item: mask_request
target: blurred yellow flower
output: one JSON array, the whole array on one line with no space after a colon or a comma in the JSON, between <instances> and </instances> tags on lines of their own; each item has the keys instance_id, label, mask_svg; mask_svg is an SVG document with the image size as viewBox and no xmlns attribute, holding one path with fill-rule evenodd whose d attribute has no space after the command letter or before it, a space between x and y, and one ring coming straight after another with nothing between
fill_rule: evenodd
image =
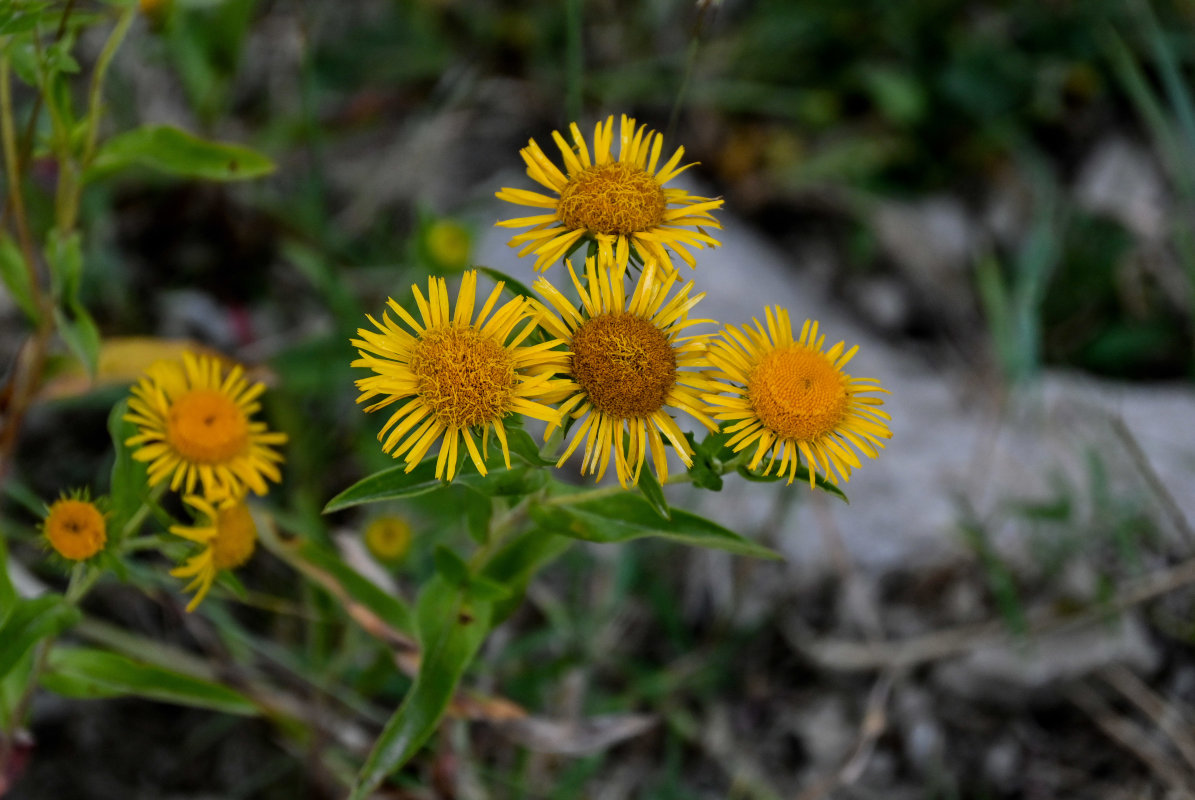
<instances>
[{"instance_id":1,"label":"blurred yellow flower","mask_svg":"<svg viewBox=\"0 0 1195 800\"><path fill-rule=\"evenodd\" d=\"M65 495L48 507L47 513L41 525L42 532L53 549L64 558L73 561L81 561L93 557L104 548L107 538L105 514L84 493L69 497Z\"/></svg>"},{"instance_id":2,"label":"blurred yellow flower","mask_svg":"<svg viewBox=\"0 0 1195 800\"><path fill-rule=\"evenodd\" d=\"M427 226L423 235L423 242L427 257L436 268L444 272L458 272L469 266L469 260L472 253L472 236L468 228L452 219L439 219Z\"/></svg>"},{"instance_id":3,"label":"blurred yellow flower","mask_svg":"<svg viewBox=\"0 0 1195 800\"><path fill-rule=\"evenodd\" d=\"M693 164L678 166L685 150L681 146L663 166L659 166L663 135L636 125L634 120L622 114L620 144L617 160L612 155L614 120L612 115L595 126L592 155L576 122L569 126L574 144L571 148L558 131L552 133L567 172L562 172L545 154L533 138L519 153L527 165L527 176L555 193L556 197L518 188L503 188L495 196L513 204L545 209L547 213L497 222L500 227L518 228L531 226L531 230L513 236L509 245L522 248L518 255L536 254L535 270L543 271L565 256L575 244L587 235L599 244L599 264L626 268L632 245L644 261L656 261L665 273L675 271L668 252L669 248L693 268L696 262L688 247L703 248L720 244L701 227L721 228L710 212L722 206L722 199L695 196L680 188L665 189L667 183Z\"/></svg>"},{"instance_id":4,"label":"blurred yellow flower","mask_svg":"<svg viewBox=\"0 0 1195 800\"><path fill-rule=\"evenodd\" d=\"M262 383L249 384L240 366L234 366L225 377L217 359L185 353L181 362L159 362L148 369L145 377L133 387L126 419L138 426L139 433L125 441L129 447L140 447L132 454L137 461L149 461L148 478L151 486L170 478L170 489L192 493L200 481L205 496L212 500L244 494L247 489L259 495L267 493L266 479L276 482L281 478L278 466L284 459L274 448L287 442L286 434L269 431L265 423L250 420L261 407L257 399L266 388Z\"/></svg>"},{"instance_id":5,"label":"blurred yellow flower","mask_svg":"<svg viewBox=\"0 0 1195 800\"><path fill-rule=\"evenodd\" d=\"M874 459L892 434L885 425L890 416L878 407L884 402L870 393L887 393L874 378L854 378L842 370L858 350L856 346L845 352L843 341L825 351L825 336L818 336L818 322L807 320L795 340L788 312L779 306L766 309L766 328L755 318L755 328L727 326L708 354L710 362L717 368L709 377L730 383L717 383L714 390L728 395L707 394L708 413L716 419L734 423L724 429L733 436L727 443L737 453L750 446L756 447L748 468L756 469L765 455L772 454L762 474L768 475L779 456L779 476L788 473L788 483L792 484L802 455L808 467L811 488L818 470L834 484L839 476L848 481L852 469L861 465L851 446Z\"/></svg>"},{"instance_id":6,"label":"blurred yellow flower","mask_svg":"<svg viewBox=\"0 0 1195 800\"><path fill-rule=\"evenodd\" d=\"M190 558L181 566L170 571L172 576L193 579L185 588L185 592L195 591L195 595L187 606L187 612L193 611L207 595L219 571L239 568L250 559L256 547L257 529L249 510L243 499L224 501L218 508L200 496L185 496L183 501L199 511L201 524L190 526L175 525L170 528L171 533L203 546L203 550Z\"/></svg>"},{"instance_id":7,"label":"blurred yellow flower","mask_svg":"<svg viewBox=\"0 0 1195 800\"><path fill-rule=\"evenodd\" d=\"M500 444L507 467L511 464L503 418L514 412L550 422L557 420L557 411L536 400L560 383L552 380L550 365L560 358L551 349L560 343L553 341L532 345L522 344L537 327L532 302L520 295L494 311L504 284L496 286L476 316L477 270L464 273L452 314L448 293L444 279L429 277L427 299L415 285L413 290L420 317L419 322L392 298L387 304L411 333L385 313L381 322L368 318L377 331L358 329L359 339L351 340L361 356L351 366L371 369L374 375L355 381L362 393L357 402L373 401L365 409L368 413L402 401L378 434L384 451L405 459L408 472L416 467L436 442L441 440L435 475L451 481L456 474L461 440L479 473L486 475L484 454L491 429ZM473 438L481 435L481 450Z\"/></svg>"},{"instance_id":8,"label":"blurred yellow flower","mask_svg":"<svg viewBox=\"0 0 1195 800\"><path fill-rule=\"evenodd\" d=\"M698 370L709 366L705 358L708 336L678 336L685 328L708 320L687 320L687 314L705 295L691 296L692 280L668 298L679 276L674 272L662 277L658 268L651 262L645 267L628 302L623 286L624 269L598 268L593 257L585 262L587 281L583 286L569 261L567 266L582 303L579 309L543 277L533 285L549 305L540 304L542 327L564 342L569 352L560 373L568 379L559 412L584 420L573 430L573 438L558 463L559 467L585 441L582 474L593 471L599 481L607 469L613 449L617 477L623 486L637 484L648 450L660 481L667 481L668 467L662 436L669 440L686 466L691 464L692 450L668 408L685 411L712 430L717 426L703 414L699 390L710 390L711 384ZM548 436L559 422L549 423Z\"/></svg>"},{"instance_id":9,"label":"blurred yellow flower","mask_svg":"<svg viewBox=\"0 0 1195 800\"><path fill-rule=\"evenodd\" d=\"M412 539L412 528L406 520L395 516L382 516L371 521L365 530L364 539L368 551L377 559L384 562L393 562L401 559L408 553Z\"/></svg>"}]
</instances>

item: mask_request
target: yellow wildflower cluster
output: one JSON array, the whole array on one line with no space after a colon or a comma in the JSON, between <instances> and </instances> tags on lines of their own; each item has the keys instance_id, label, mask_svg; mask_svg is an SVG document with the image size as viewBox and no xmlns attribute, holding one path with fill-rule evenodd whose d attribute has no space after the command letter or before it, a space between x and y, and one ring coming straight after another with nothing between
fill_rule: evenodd
<instances>
[{"instance_id":1,"label":"yellow wildflower cluster","mask_svg":"<svg viewBox=\"0 0 1195 800\"><path fill-rule=\"evenodd\" d=\"M710 322L687 316L704 295L678 277L672 254L694 268L692 249L720 244L705 230L722 227L711 214L722 206L722 199L700 197L664 185L693 164L681 165L681 147L661 167L662 136L622 116L617 158L613 155L614 117L596 124L591 148L576 124L570 125L571 144L558 131L553 134L564 168L552 162L533 139L521 152L528 176L553 194L504 187L496 197L543 213L497 222L502 227L531 228L510 240L520 255L534 254L537 272L563 260L581 304L577 305L543 277L533 287L543 300L518 296L499 306L503 283L497 284L476 314L477 271L465 272L453 306L444 279L429 278L426 296L414 286L415 313L390 299L388 312L352 341L361 356L352 365L373 371L356 382L367 411L397 406L378 435L384 450L413 468L439 443L435 475L452 481L463 450L483 476L491 431L510 466L505 419L515 412L547 422L547 436L570 419L575 423L558 467L584 444L581 471L602 478L612 459L621 485L636 485L648 455L661 482L669 476L665 440L688 467L694 454L674 414L681 411L711 431L724 430L735 453L753 448L747 466L794 480L803 459L812 487L819 472L832 482L848 480L860 453L873 458L891 436L876 380L855 378L842 370L857 351L840 342L828 348L816 322L806 321L797 336L784 308L765 308L765 322L739 328L728 324L719 334L689 333L689 327ZM567 256L584 243L591 245L580 276Z\"/></svg>"},{"instance_id":2,"label":"yellow wildflower cluster","mask_svg":"<svg viewBox=\"0 0 1195 800\"><path fill-rule=\"evenodd\" d=\"M171 525L170 532L203 548L170 574L191 579L185 591L195 593L187 608L190 612L203 600L220 571L242 566L253 553L258 532L245 500L249 492L263 496L268 490L267 481L279 482L282 456L276 449L287 441L286 434L269 431L265 423L252 419L261 407L259 400L266 385L250 382L239 364L227 368L218 358L186 352L179 361L160 361L152 365L133 387L125 419L136 426L138 433L126 440L136 461L146 462L149 486L168 485L171 490L181 492L184 503L194 510L194 526Z\"/></svg>"}]
</instances>

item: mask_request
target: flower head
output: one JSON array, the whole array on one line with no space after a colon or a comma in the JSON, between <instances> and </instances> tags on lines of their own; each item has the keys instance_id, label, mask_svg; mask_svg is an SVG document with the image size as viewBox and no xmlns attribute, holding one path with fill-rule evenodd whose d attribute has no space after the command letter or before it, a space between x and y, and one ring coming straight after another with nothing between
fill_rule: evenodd
<instances>
[{"instance_id":1,"label":"flower head","mask_svg":"<svg viewBox=\"0 0 1195 800\"><path fill-rule=\"evenodd\" d=\"M711 383L694 369L705 367L706 336L679 337L681 330L705 320L687 320L687 314L705 295L689 296L694 284L690 281L669 298L677 277L675 271L664 277L651 261L644 269L628 303L623 286L624 270L598 268L593 257L586 260L587 283L583 286L569 261L567 266L582 303L579 310L543 277L533 285L549 304L541 306L541 324L550 334L563 340L570 352L562 372L569 380L559 412L581 419L558 467L585 441L582 475L592 470L600 481L614 452L616 473L623 486L637 484L648 450L660 481L667 480L668 469L662 436L670 441L686 465L691 463L692 450L667 408L688 412L712 430L716 425L703 414L699 390L709 390ZM558 423L549 424L548 435Z\"/></svg>"},{"instance_id":2,"label":"flower head","mask_svg":"<svg viewBox=\"0 0 1195 800\"><path fill-rule=\"evenodd\" d=\"M410 524L404 519L394 516L380 516L371 521L364 531L364 542L369 552L377 559L384 562L394 562L403 558L409 551L412 539L412 530Z\"/></svg>"},{"instance_id":3,"label":"flower head","mask_svg":"<svg viewBox=\"0 0 1195 800\"><path fill-rule=\"evenodd\" d=\"M711 348L708 359L717 369L710 377L731 383L718 383L715 390L728 396L706 395L711 417L733 423L724 430L733 435L727 443L737 453L750 446L756 447L748 467L755 470L765 456L771 454L763 473L768 475L779 457L779 476L788 473L788 483L792 484L802 455L807 463L811 488L818 470L834 484L839 476L848 481L852 468L861 465L852 447L874 459L891 434L885 422L891 417L879 407L884 401L872 393L887 393L874 378L854 378L842 370L859 349L856 345L846 352L842 341L825 351L825 337L818 334L818 322L806 321L795 339L787 310L779 307L766 309L767 328L755 319L755 328L727 326L720 341Z\"/></svg>"},{"instance_id":4,"label":"flower head","mask_svg":"<svg viewBox=\"0 0 1195 800\"><path fill-rule=\"evenodd\" d=\"M722 206L722 199L693 196L684 190L664 186L691 165L679 166L685 149L680 147L664 165L659 167L663 135L636 125L635 120L622 115L619 156L612 155L614 116L595 126L592 154L576 122L569 126L574 146L570 146L559 132L552 132L566 170L562 172L545 154L533 138L521 152L529 177L553 192L556 197L518 188L504 188L495 195L513 204L544 209L546 213L497 222L498 226L516 228L531 226L531 230L515 235L509 245L522 248L518 255L536 254L535 269L541 272L566 255L575 244L587 235L599 244L600 263L626 268L632 245L644 261L655 260L665 273L673 271L669 248L693 268L696 262L688 247L718 246L718 242L701 227L721 228L710 212Z\"/></svg>"},{"instance_id":5,"label":"flower head","mask_svg":"<svg viewBox=\"0 0 1195 800\"><path fill-rule=\"evenodd\" d=\"M361 356L351 366L372 369L373 375L355 381L362 393L357 402L373 401L364 409L369 412L402 402L377 435L386 453L405 458L408 472L416 467L436 442L442 440L436 466L436 476L452 480L456 473L461 441L481 475L487 474L483 456L491 429L500 444L507 467L511 464L503 419L510 414L519 413L549 422L557 420L557 411L535 400L550 392L560 382L552 380L552 365L560 359L556 341L523 345L537 325L531 300L518 296L494 311L504 284L495 287L478 314L474 315L478 274L475 270L464 273L454 310L450 311L447 287L443 278L429 278L426 300L416 285L412 288L420 316L419 321L393 299L387 303L402 324L385 314L380 322L369 316L376 331L358 329L359 338L352 341ZM475 437L481 435L480 451Z\"/></svg>"},{"instance_id":6,"label":"flower head","mask_svg":"<svg viewBox=\"0 0 1195 800\"><path fill-rule=\"evenodd\" d=\"M202 522L194 526L171 526L169 532L203 546L203 550L190 558L181 566L170 571L172 576L192 579L183 591L196 593L186 608L188 612L193 611L205 597L220 571L235 569L245 564L254 553L257 537L256 525L243 499L226 498L218 507L202 497L185 495L184 501L198 511Z\"/></svg>"},{"instance_id":7,"label":"flower head","mask_svg":"<svg viewBox=\"0 0 1195 800\"><path fill-rule=\"evenodd\" d=\"M266 388L262 383L250 384L238 364L225 375L218 359L185 353L181 362L159 362L148 369L145 377L133 387L126 419L138 426L139 433L125 441L130 447L140 446L132 455L136 460L149 462L148 481L153 486L170 477L170 489L193 493L197 483L202 483L204 495L214 499L243 495L247 489L259 495L267 493L266 479L280 481L278 465L284 458L272 448L287 442L286 434L268 431L265 423L252 421L251 416L261 408L257 399Z\"/></svg>"},{"instance_id":8,"label":"flower head","mask_svg":"<svg viewBox=\"0 0 1195 800\"><path fill-rule=\"evenodd\" d=\"M71 496L63 495L49 507L41 525L42 532L50 546L63 558L73 561L82 561L90 558L102 551L107 541L106 516L96 503L90 500L86 492L74 492Z\"/></svg>"}]
</instances>

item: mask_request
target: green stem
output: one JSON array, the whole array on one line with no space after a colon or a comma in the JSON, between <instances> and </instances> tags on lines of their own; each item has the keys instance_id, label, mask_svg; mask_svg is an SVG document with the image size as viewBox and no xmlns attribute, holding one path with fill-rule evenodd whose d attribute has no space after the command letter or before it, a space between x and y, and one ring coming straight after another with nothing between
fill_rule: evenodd
<instances>
[{"instance_id":1,"label":"green stem","mask_svg":"<svg viewBox=\"0 0 1195 800\"><path fill-rule=\"evenodd\" d=\"M137 5L130 5L118 20L97 60L93 71L89 94L88 126L86 143L80 161L81 169L85 170L93 158L98 138L99 125L102 112L102 89L108 68L134 19L137 11Z\"/></svg>"}]
</instances>

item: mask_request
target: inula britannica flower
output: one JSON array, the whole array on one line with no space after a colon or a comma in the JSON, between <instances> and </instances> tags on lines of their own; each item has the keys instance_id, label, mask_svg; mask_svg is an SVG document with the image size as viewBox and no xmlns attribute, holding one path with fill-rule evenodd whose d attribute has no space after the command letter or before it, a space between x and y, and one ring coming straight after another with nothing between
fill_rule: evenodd
<instances>
[{"instance_id":1,"label":"inula britannica flower","mask_svg":"<svg viewBox=\"0 0 1195 800\"><path fill-rule=\"evenodd\" d=\"M722 206L722 199L693 196L685 190L664 186L692 164L679 165L685 151L682 146L661 166L663 136L622 115L618 157L613 156L614 116L595 126L592 153L576 123L571 124L572 147L558 131L552 134L564 165L563 172L545 154L533 138L520 153L527 166L527 175L553 193L549 195L518 188L505 188L495 194L498 198L515 204L543 209L545 213L497 222L500 227L532 228L511 238L510 246L520 248L519 255L536 254L535 269L541 272L563 257L582 237L589 236L599 245L600 264L626 268L632 245L643 260L655 260L666 273L674 270L669 249L692 268L696 263L688 248L719 245L703 228L721 228L710 212Z\"/></svg>"},{"instance_id":2,"label":"inula britannica flower","mask_svg":"<svg viewBox=\"0 0 1195 800\"><path fill-rule=\"evenodd\" d=\"M183 591L195 593L186 610L191 612L202 602L220 571L236 569L248 562L255 550L257 538L256 525L243 499L227 499L217 506L200 497L187 495L183 500L199 513L199 524L192 526L171 526L170 533L204 546L201 552L191 557L181 566L170 571L172 576L192 579Z\"/></svg>"},{"instance_id":3,"label":"inula britannica flower","mask_svg":"<svg viewBox=\"0 0 1195 800\"><path fill-rule=\"evenodd\" d=\"M83 493L76 493L71 496L62 496L49 507L41 525L42 532L49 544L59 555L68 560L79 561L89 559L102 551L107 541L105 513Z\"/></svg>"},{"instance_id":4,"label":"inula britannica flower","mask_svg":"<svg viewBox=\"0 0 1195 800\"><path fill-rule=\"evenodd\" d=\"M262 383L250 384L239 364L225 374L218 359L185 353L181 362L159 362L149 368L145 377L133 387L126 419L136 425L140 432L126 441L127 446L140 448L133 453L135 460L148 462L148 480L152 486L170 478L170 489L193 493L198 482L207 498L239 496L250 490L259 495L267 493L266 480L280 481L279 465L284 459L274 448L287 442L286 434L268 431L266 424L250 419L261 408L258 398L266 388Z\"/></svg>"},{"instance_id":5,"label":"inula britannica flower","mask_svg":"<svg viewBox=\"0 0 1195 800\"><path fill-rule=\"evenodd\" d=\"M599 480L606 470L613 450L617 477L624 486L636 484L649 450L659 480L667 480L668 470L663 438L667 438L687 466L691 463L692 450L668 408L685 411L713 430L716 425L703 414L700 392L713 386L698 370L708 365L704 357L707 336L680 337L683 329L706 320L687 320L687 314L705 294L690 295L694 284L690 281L669 297L678 279L674 272L664 276L652 262L645 267L628 302L624 288L624 270L599 268L591 257L586 260L587 283L583 286L569 261L568 269L581 300L580 310L543 277L533 285L551 307L541 305L541 324L550 334L563 340L570 354L560 373L570 381L559 411L582 421L574 426L571 442L558 462L560 466L584 442L582 474L595 471Z\"/></svg>"},{"instance_id":6,"label":"inula britannica flower","mask_svg":"<svg viewBox=\"0 0 1195 800\"><path fill-rule=\"evenodd\" d=\"M375 374L355 381L368 412L399 404L377 436L385 452L405 459L408 472L416 467L436 442L441 442L435 476L454 479L462 443L480 474L486 474L484 453L491 430L500 444L506 465L511 465L503 419L514 412L550 422L557 420L558 412L537 400L555 387L549 366L560 358L555 341L529 345L523 344L537 327L533 307L527 298L516 297L495 310L504 284L498 283L478 314L474 314L478 275L475 270L464 273L453 312L445 280L429 277L427 298L413 286L419 320L391 298L387 304L402 324L385 314L380 322L369 316L376 331L360 329L352 342L361 356L351 365L370 369Z\"/></svg>"},{"instance_id":7,"label":"inula britannica flower","mask_svg":"<svg viewBox=\"0 0 1195 800\"><path fill-rule=\"evenodd\" d=\"M714 389L727 395L707 394L710 416L731 423L725 430L733 435L728 443L736 453L752 446L756 449L748 465L753 470L771 453L763 472L768 475L779 457L779 475L788 474L788 483L792 484L802 456L805 460L812 488L817 471L836 484L838 475L848 481L852 468L861 466L853 448L874 459L891 434L886 425L889 415L878 407L884 402L872 393L887 393L874 378L854 378L842 370L858 350L857 346L845 351L843 341L825 351L825 335L819 336L817 321L806 321L795 339L787 310L779 307L766 309L766 327L755 318L755 328L726 326L721 339L710 348L709 361L718 369L710 376L719 382Z\"/></svg>"}]
</instances>

